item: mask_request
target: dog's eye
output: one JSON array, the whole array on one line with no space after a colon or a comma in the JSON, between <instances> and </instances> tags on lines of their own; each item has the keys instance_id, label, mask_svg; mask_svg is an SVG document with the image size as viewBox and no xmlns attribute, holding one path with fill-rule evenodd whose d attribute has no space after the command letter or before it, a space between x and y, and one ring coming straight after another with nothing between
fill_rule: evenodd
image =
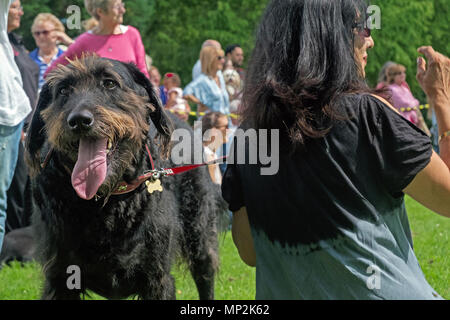
<instances>
[{"instance_id":1,"label":"dog's eye","mask_svg":"<svg viewBox=\"0 0 450 320\"><path fill-rule=\"evenodd\" d=\"M65 87L63 87L59 89L58 93L63 96L67 96L68 95L70 91L69 88Z\"/></svg>"},{"instance_id":2,"label":"dog's eye","mask_svg":"<svg viewBox=\"0 0 450 320\"><path fill-rule=\"evenodd\" d=\"M117 87L117 83L113 80L104 80L103 83L103 85L105 88L110 90L115 88Z\"/></svg>"}]
</instances>

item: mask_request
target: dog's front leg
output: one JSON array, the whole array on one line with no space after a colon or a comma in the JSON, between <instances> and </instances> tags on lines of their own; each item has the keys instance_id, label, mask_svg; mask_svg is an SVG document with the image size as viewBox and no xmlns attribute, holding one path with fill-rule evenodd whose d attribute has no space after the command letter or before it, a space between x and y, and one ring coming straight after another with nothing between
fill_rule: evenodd
<instances>
[{"instance_id":1,"label":"dog's front leg","mask_svg":"<svg viewBox=\"0 0 450 320\"><path fill-rule=\"evenodd\" d=\"M176 300L175 291L175 281L173 277L169 274L165 274L160 277L156 277L154 276L150 277L147 281L147 287L143 288L143 292L138 294L139 298L143 300Z\"/></svg>"}]
</instances>

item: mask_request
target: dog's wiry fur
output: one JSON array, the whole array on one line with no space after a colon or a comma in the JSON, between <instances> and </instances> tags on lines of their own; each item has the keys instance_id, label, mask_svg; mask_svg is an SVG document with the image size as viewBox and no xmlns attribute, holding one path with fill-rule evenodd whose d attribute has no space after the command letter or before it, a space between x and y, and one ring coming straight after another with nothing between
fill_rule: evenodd
<instances>
[{"instance_id":1,"label":"dog's wiry fur","mask_svg":"<svg viewBox=\"0 0 450 320\"><path fill-rule=\"evenodd\" d=\"M134 294L143 299L175 299L174 280L170 274L171 266L179 255L186 261L196 283L201 299L212 299L214 295L214 276L218 267L217 236L218 213L223 209L223 202L205 167L162 179L163 191L150 194L142 186L135 191L125 195L110 195L120 181L130 182L152 168L144 147L148 145L157 168L168 168L176 166L168 158L171 127L190 128L176 118L165 114L148 80L134 66L112 60L95 57L85 57L58 69L50 75L41 93L37 108L27 135L27 159L32 175L32 191L36 211L33 215L33 223L38 243L38 259L44 265L45 283L42 298L47 299L77 299L88 289L110 298L124 298ZM98 190L99 200L84 200L78 197L71 184L71 172L77 160L78 144L81 136L94 139L108 137L114 144L108 159L107 177ZM67 119L72 110L87 109L94 115L94 126L87 132L69 131ZM67 285L68 269L72 265L79 266L81 273L81 289L70 290ZM46 166L40 166L51 147L54 151Z\"/></svg>"}]
</instances>

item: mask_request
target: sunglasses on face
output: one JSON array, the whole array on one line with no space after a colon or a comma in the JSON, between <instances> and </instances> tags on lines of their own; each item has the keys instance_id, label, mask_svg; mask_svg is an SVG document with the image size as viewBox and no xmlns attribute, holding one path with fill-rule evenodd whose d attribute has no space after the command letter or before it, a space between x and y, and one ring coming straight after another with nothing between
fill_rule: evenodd
<instances>
[{"instance_id":1,"label":"sunglasses on face","mask_svg":"<svg viewBox=\"0 0 450 320\"><path fill-rule=\"evenodd\" d=\"M45 30L43 31L37 31L33 32L34 36L39 37L42 33L42 35L47 36L53 31L55 30Z\"/></svg>"},{"instance_id":2,"label":"sunglasses on face","mask_svg":"<svg viewBox=\"0 0 450 320\"><path fill-rule=\"evenodd\" d=\"M221 60L226 58L223 56L219 56L218 55L217 60Z\"/></svg>"},{"instance_id":3,"label":"sunglasses on face","mask_svg":"<svg viewBox=\"0 0 450 320\"><path fill-rule=\"evenodd\" d=\"M122 3L118 4L114 6L113 5L113 9L114 9L118 10L122 8L125 9L125 3Z\"/></svg>"},{"instance_id":4,"label":"sunglasses on face","mask_svg":"<svg viewBox=\"0 0 450 320\"><path fill-rule=\"evenodd\" d=\"M359 35L360 35L364 37L370 37L371 35L371 29L366 26L363 24L354 24L353 27L355 29L357 29Z\"/></svg>"},{"instance_id":5,"label":"sunglasses on face","mask_svg":"<svg viewBox=\"0 0 450 320\"><path fill-rule=\"evenodd\" d=\"M10 9L21 11L23 12L23 6L19 6L17 7L11 6Z\"/></svg>"}]
</instances>

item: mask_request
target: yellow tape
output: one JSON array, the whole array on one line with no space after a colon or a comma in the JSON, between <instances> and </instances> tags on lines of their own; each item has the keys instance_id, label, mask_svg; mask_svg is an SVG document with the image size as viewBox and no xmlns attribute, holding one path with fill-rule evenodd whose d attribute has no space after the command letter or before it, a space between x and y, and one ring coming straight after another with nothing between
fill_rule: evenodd
<instances>
[{"instance_id":1,"label":"yellow tape","mask_svg":"<svg viewBox=\"0 0 450 320\"><path fill-rule=\"evenodd\" d=\"M400 108L399 110L402 112L407 111L427 109L429 108L429 104L424 104L426 105L420 105L417 107ZM198 114L195 112L176 111L168 109L165 109L173 113L175 113L175 112L183 114L187 113L191 116L204 116L205 114L205 112L199 112ZM234 119L238 119L238 114L230 113L229 116Z\"/></svg>"},{"instance_id":2,"label":"yellow tape","mask_svg":"<svg viewBox=\"0 0 450 320\"><path fill-rule=\"evenodd\" d=\"M192 116L203 116L207 113L203 112L199 112L197 115L197 112L191 112L181 111L177 111L169 109L166 109L166 110L171 112L174 113L186 114L187 113ZM237 119L238 117L238 115L236 114L230 113L229 116L234 119Z\"/></svg>"},{"instance_id":3,"label":"yellow tape","mask_svg":"<svg viewBox=\"0 0 450 320\"><path fill-rule=\"evenodd\" d=\"M426 105L420 105L417 107L400 108L399 110L402 112L407 111L416 110L420 109L420 110L424 109L428 109L429 108L429 104L424 104Z\"/></svg>"}]
</instances>

